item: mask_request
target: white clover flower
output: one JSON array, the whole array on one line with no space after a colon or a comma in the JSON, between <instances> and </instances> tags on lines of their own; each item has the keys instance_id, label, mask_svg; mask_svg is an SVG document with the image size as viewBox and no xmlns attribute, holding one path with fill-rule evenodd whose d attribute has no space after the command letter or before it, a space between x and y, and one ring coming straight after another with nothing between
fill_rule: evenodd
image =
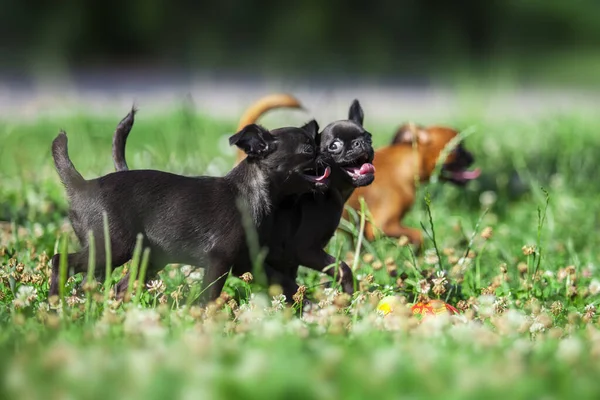
<instances>
[{"instance_id":1,"label":"white clover flower","mask_svg":"<svg viewBox=\"0 0 600 400\"><path fill-rule=\"evenodd\" d=\"M71 295L73 296L70 296L65 299L68 305L71 307L75 306L76 304L80 304L85 302L85 299L79 297L75 294Z\"/></svg>"},{"instance_id":2,"label":"white clover flower","mask_svg":"<svg viewBox=\"0 0 600 400\"><path fill-rule=\"evenodd\" d=\"M163 337L166 333L166 329L160 324L160 316L157 311L153 309L131 308L126 313L123 325L124 331L129 334L136 335L140 335L149 338L158 338Z\"/></svg>"},{"instance_id":3,"label":"white clover flower","mask_svg":"<svg viewBox=\"0 0 600 400\"><path fill-rule=\"evenodd\" d=\"M20 286L17 292L16 297L13 303L18 306L25 307L30 306L31 302L35 300L37 296L37 291L34 287L30 286Z\"/></svg>"},{"instance_id":4,"label":"white clover flower","mask_svg":"<svg viewBox=\"0 0 600 400\"><path fill-rule=\"evenodd\" d=\"M286 299L286 295L280 294L276 296L273 296L271 303L271 307L272 307L274 311L279 311L283 309L285 304Z\"/></svg>"},{"instance_id":5,"label":"white clover flower","mask_svg":"<svg viewBox=\"0 0 600 400\"><path fill-rule=\"evenodd\" d=\"M584 310L587 314L588 313L594 314L596 311L596 306L593 304L589 304L585 306Z\"/></svg>"},{"instance_id":6,"label":"white clover flower","mask_svg":"<svg viewBox=\"0 0 600 400\"><path fill-rule=\"evenodd\" d=\"M202 281L204 274L202 269L201 271L197 271L191 272L188 278L189 281L194 283Z\"/></svg>"},{"instance_id":7,"label":"white clover flower","mask_svg":"<svg viewBox=\"0 0 600 400\"><path fill-rule=\"evenodd\" d=\"M424 262L430 265L435 265L439 263L439 258L435 249L428 249L425 251Z\"/></svg>"},{"instance_id":8,"label":"white clover flower","mask_svg":"<svg viewBox=\"0 0 600 400\"><path fill-rule=\"evenodd\" d=\"M419 293L426 294L430 292L431 286L429 282L425 279L423 279L418 282L418 284L417 289Z\"/></svg>"},{"instance_id":9,"label":"white clover flower","mask_svg":"<svg viewBox=\"0 0 600 400\"><path fill-rule=\"evenodd\" d=\"M147 285L148 290L150 293L154 293L158 294L163 293L166 288L166 287L163 281L159 280L151 280Z\"/></svg>"},{"instance_id":10,"label":"white clover flower","mask_svg":"<svg viewBox=\"0 0 600 400\"><path fill-rule=\"evenodd\" d=\"M535 322L529 327L530 333L535 334L541 332L543 332L545 329L544 325L542 323L538 322Z\"/></svg>"},{"instance_id":11,"label":"white clover flower","mask_svg":"<svg viewBox=\"0 0 600 400\"><path fill-rule=\"evenodd\" d=\"M593 279L590 284L588 288L589 291L591 295L597 295L599 292L600 294L600 281L596 280L598 279Z\"/></svg>"},{"instance_id":12,"label":"white clover flower","mask_svg":"<svg viewBox=\"0 0 600 400\"><path fill-rule=\"evenodd\" d=\"M190 274L192 270L192 266L188 265L182 265L180 269L181 273L186 277L188 277Z\"/></svg>"},{"instance_id":13,"label":"white clover flower","mask_svg":"<svg viewBox=\"0 0 600 400\"><path fill-rule=\"evenodd\" d=\"M443 285L447 283L447 280L446 280L444 271L437 271L436 274L436 278L432 279L434 285Z\"/></svg>"},{"instance_id":14,"label":"white clover flower","mask_svg":"<svg viewBox=\"0 0 600 400\"><path fill-rule=\"evenodd\" d=\"M579 358L583 350L582 344L580 340L574 337L570 337L563 340L559 343L556 353L557 357L567 362L576 362Z\"/></svg>"},{"instance_id":15,"label":"white clover flower","mask_svg":"<svg viewBox=\"0 0 600 400\"><path fill-rule=\"evenodd\" d=\"M485 207L489 207L495 203L497 199L497 194L493 191L485 191L480 194L479 200L481 205Z\"/></svg>"}]
</instances>

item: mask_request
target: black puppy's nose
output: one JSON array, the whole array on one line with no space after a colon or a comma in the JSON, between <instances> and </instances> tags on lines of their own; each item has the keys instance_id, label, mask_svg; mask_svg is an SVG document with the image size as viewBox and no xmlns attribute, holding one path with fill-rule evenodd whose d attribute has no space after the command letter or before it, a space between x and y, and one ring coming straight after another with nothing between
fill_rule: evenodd
<instances>
[{"instance_id":1,"label":"black puppy's nose","mask_svg":"<svg viewBox=\"0 0 600 400\"><path fill-rule=\"evenodd\" d=\"M364 148L364 141L361 139L357 139L353 141L352 146L355 150L356 149Z\"/></svg>"},{"instance_id":2,"label":"black puppy's nose","mask_svg":"<svg viewBox=\"0 0 600 400\"><path fill-rule=\"evenodd\" d=\"M463 159L466 165L470 166L474 161L474 157L473 156L470 152L466 151L464 151L462 155L463 157Z\"/></svg>"}]
</instances>

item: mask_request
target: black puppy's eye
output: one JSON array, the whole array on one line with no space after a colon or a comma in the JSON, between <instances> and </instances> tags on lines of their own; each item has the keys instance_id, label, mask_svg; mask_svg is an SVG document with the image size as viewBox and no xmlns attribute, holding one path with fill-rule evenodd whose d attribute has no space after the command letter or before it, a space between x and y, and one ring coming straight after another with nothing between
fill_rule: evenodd
<instances>
[{"instance_id":1,"label":"black puppy's eye","mask_svg":"<svg viewBox=\"0 0 600 400\"><path fill-rule=\"evenodd\" d=\"M306 154L313 154L315 150L313 146L307 144L303 146L302 146L300 150L301 153Z\"/></svg>"},{"instance_id":2,"label":"black puppy's eye","mask_svg":"<svg viewBox=\"0 0 600 400\"><path fill-rule=\"evenodd\" d=\"M329 145L329 150L332 152L336 153L342 150L343 144L338 140L334 141Z\"/></svg>"}]
</instances>

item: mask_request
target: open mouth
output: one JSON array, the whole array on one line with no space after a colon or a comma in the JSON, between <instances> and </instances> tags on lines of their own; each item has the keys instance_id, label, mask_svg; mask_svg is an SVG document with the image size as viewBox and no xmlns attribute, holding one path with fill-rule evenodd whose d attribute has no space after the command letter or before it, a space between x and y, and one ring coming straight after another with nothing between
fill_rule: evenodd
<instances>
[{"instance_id":1,"label":"open mouth","mask_svg":"<svg viewBox=\"0 0 600 400\"><path fill-rule=\"evenodd\" d=\"M352 166L342 167L348 174L351 178L356 179L365 176L373 175L375 172L375 167L370 163L364 163L359 166Z\"/></svg>"},{"instance_id":2,"label":"open mouth","mask_svg":"<svg viewBox=\"0 0 600 400\"><path fill-rule=\"evenodd\" d=\"M314 169L306 169L308 170L303 171L305 178L313 182L320 183L325 183L331 172L331 170L329 166L327 166L323 172L322 174L318 174L316 170Z\"/></svg>"},{"instance_id":3,"label":"open mouth","mask_svg":"<svg viewBox=\"0 0 600 400\"><path fill-rule=\"evenodd\" d=\"M468 170L464 169L464 170L453 171L445 169L442 170L442 177L449 180L459 183L465 183L469 181L473 180L479 177L481 172L480 168L476 168L473 170Z\"/></svg>"}]
</instances>

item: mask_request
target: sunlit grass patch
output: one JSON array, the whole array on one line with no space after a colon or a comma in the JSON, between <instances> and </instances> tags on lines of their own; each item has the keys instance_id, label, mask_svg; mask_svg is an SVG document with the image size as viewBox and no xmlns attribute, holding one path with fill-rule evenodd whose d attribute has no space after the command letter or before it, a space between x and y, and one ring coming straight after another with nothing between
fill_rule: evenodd
<instances>
[{"instance_id":1,"label":"sunlit grass patch","mask_svg":"<svg viewBox=\"0 0 600 400\"><path fill-rule=\"evenodd\" d=\"M42 121L25 126L7 124L0 134L2 140L0 180L0 260L0 351L2 355L0 395L7 398L165 398L178 397L223 398L239 397L344 398L440 397L445 398L597 398L600 360L600 329L597 312L600 294L597 184L595 185L600 122L575 116L554 116L534 121L513 121L505 126L458 116L457 127L478 126L466 143L485 174L463 190L441 182L420 187L416 206L405 223L426 230L425 252L416 256L403 240L382 237L372 242L363 242L357 255L356 238L338 232L327 250L355 267L358 291L353 297L341 293L328 277L301 268L295 308L287 307L277 288L266 288L251 275L230 279L223 294L216 303L202 309L189 300L203 278L202 266L170 265L142 288L136 281L126 299L117 299L111 287L132 267L131 262L114 270L109 281L86 285L82 274L67 278L64 301L48 297L49 257L59 250L59 238L65 233L70 250L78 246L66 221L66 198L49 157L50 143L60 125L72 136L74 162L87 178L112 171L109 142L116 122L82 116L64 121ZM234 157L219 143L236 125L183 113L171 115L139 117L127 147L130 168L159 168L181 173L225 174ZM439 298L460 310L460 314L420 317L413 315L408 305ZM385 296L397 296L397 307L385 317L375 307ZM385 143L394 127L373 127L376 143ZM314 303L299 316L299 305L305 297ZM348 227L356 235L360 223Z\"/></svg>"}]
</instances>

